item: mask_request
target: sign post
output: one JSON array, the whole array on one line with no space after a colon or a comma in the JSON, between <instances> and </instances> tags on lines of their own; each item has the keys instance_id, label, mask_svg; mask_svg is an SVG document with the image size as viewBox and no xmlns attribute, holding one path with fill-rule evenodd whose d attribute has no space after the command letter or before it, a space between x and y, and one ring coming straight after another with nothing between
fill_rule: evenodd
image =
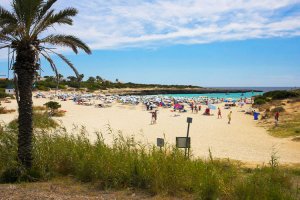
<instances>
[{"instance_id":1,"label":"sign post","mask_svg":"<svg viewBox=\"0 0 300 200\"><path fill-rule=\"evenodd\" d=\"M190 148L190 146L191 140L189 136L189 138L183 137L176 137L176 147L179 148Z\"/></svg>"},{"instance_id":2,"label":"sign post","mask_svg":"<svg viewBox=\"0 0 300 200\"><path fill-rule=\"evenodd\" d=\"M188 117L187 120L188 126L187 130L187 134L186 138L189 138L189 133L190 125L192 122L192 118ZM189 156L187 157L189 158L190 147L186 147L188 148L185 148L185 156ZM188 142L188 139L185 141ZM188 146L187 144L186 146Z\"/></svg>"},{"instance_id":3,"label":"sign post","mask_svg":"<svg viewBox=\"0 0 300 200\"><path fill-rule=\"evenodd\" d=\"M161 148L160 149L161 151L163 146L164 148L164 139L162 138L157 138L157 146Z\"/></svg>"}]
</instances>

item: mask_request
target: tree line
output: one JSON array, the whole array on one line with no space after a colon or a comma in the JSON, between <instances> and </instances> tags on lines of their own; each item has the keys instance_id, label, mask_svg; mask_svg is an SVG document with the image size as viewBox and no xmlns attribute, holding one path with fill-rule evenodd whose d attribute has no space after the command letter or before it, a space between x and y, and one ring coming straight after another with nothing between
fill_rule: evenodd
<instances>
[{"instance_id":1,"label":"tree line","mask_svg":"<svg viewBox=\"0 0 300 200\"><path fill-rule=\"evenodd\" d=\"M57 88L60 89L66 89L69 87L78 89L81 88L86 88L90 91L100 90L104 90L114 88L176 88L180 89L187 88L199 88L198 86L186 85L173 85L151 84L143 84L128 82L124 83L119 81L119 78L114 81L107 80L99 76L94 76L96 77L91 76L89 77L85 80L83 80L84 76L83 74L80 74L78 78L74 76L70 76L64 77L63 75L59 74L57 77L53 76L44 76L43 78L39 78L36 82L34 86L36 89L46 91Z\"/></svg>"}]
</instances>

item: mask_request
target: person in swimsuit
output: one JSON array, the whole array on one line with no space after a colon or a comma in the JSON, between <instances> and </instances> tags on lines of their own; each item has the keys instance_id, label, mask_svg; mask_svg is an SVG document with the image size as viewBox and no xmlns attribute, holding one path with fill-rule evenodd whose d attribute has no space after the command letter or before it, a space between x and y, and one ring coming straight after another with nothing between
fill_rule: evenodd
<instances>
[{"instance_id":1,"label":"person in swimsuit","mask_svg":"<svg viewBox=\"0 0 300 200\"><path fill-rule=\"evenodd\" d=\"M155 110L154 113L154 122L156 125L157 121L157 116L158 110Z\"/></svg>"},{"instance_id":2,"label":"person in swimsuit","mask_svg":"<svg viewBox=\"0 0 300 200\"><path fill-rule=\"evenodd\" d=\"M219 107L218 108L218 119L221 118L222 118L221 111Z\"/></svg>"},{"instance_id":3,"label":"person in swimsuit","mask_svg":"<svg viewBox=\"0 0 300 200\"><path fill-rule=\"evenodd\" d=\"M151 125L154 124L155 118L155 112L149 112L151 115L151 124L150 122Z\"/></svg>"},{"instance_id":4,"label":"person in swimsuit","mask_svg":"<svg viewBox=\"0 0 300 200\"><path fill-rule=\"evenodd\" d=\"M151 114L151 124L155 124L157 121L157 114L158 110L154 110L156 111L150 112Z\"/></svg>"},{"instance_id":5,"label":"person in swimsuit","mask_svg":"<svg viewBox=\"0 0 300 200\"><path fill-rule=\"evenodd\" d=\"M232 123L231 122L231 119L232 111L230 111L228 115L228 124Z\"/></svg>"}]
</instances>

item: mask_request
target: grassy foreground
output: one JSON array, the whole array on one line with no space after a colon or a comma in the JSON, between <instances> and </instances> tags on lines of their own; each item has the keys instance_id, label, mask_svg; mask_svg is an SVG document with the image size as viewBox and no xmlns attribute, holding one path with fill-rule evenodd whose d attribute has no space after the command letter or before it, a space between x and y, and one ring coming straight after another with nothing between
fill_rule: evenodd
<instances>
[{"instance_id":1,"label":"grassy foreground","mask_svg":"<svg viewBox=\"0 0 300 200\"><path fill-rule=\"evenodd\" d=\"M181 151L171 146L166 147L162 151L154 147L150 147L137 142L132 138L124 138L119 131L118 135L111 134L114 139L112 145L105 144L101 134L97 134L98 138L94 144L88 140L85 130L78 130L77 134L68 134L63 127L52 129L35 128L34 145L34 161L31 172L26 172L16 163L17 151L17 131L14 125L0 129L0 179L2 183L32 181L45 181L60 177L72 177L78 181L92 183L99 189L114 189L137 188L152 194L179 196L191 195L196 199L298 199L300 193L298 183L299 169L290 170L279 167L277 158L273 156L270 165L252 169L242 168L238 163L227 160L215 160L211 155L209 160L194 159L188 160Z\"/></svg>"}]
</instances>

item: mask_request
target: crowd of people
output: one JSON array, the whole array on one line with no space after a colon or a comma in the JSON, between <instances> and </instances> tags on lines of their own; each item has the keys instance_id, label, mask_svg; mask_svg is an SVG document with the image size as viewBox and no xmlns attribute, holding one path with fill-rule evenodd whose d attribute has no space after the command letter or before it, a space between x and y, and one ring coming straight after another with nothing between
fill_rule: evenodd
<instances>
[{"instance_id":1,"label":"crowd of people","mask_svg":"<svg viewBox=\"0 0 300 200\"><path fill-rule=\"evenodd\" d=\"M174 97L158 95L150 96L138 96L128 95L126 96L112 95L94 94L68 93L50 93L48 95L50 99L56 98L62 101L72 100L74 102L79 105L83 105L87 106L91 105L95 105L95 107L102 108L109 107L108 104L117 103L135 105L137 105L141 103L144 104L147 111L150 111L151 116L151 120L150 124L157 124L158 112L157 107L166 108L171 109L171 112L185 113L190 111L191 113L196 114L200 113L207 116L212 116L212 110L217 110L217 119L222 119L222 111L220 107L221 102L224 109L231 109L232 107L239 106L242 108L245 104L253 104L253 98L241 98L237 100L232 99L200 97L195 98L179 97ZM228 124L231 124L232 116L232 111L229 111L227 116L228 120ZM46 98L47 95L42 93L37 93L35 97L38 98ZM278 111L275 115L275 125L277 125L279 120L279 115ZM178 116L176 113L174 116ZM254 114L253 110L251 113Z\"/></svg>"}]
</instances>

